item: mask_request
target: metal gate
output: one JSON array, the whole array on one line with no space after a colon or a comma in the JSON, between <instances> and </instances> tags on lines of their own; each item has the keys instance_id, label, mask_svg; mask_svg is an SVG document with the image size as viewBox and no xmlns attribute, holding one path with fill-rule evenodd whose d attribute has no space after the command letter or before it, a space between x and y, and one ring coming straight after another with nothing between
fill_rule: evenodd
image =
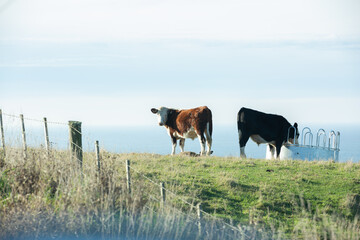
<instances>
[{"instance_id":1,"label":"metal gate","mask_svg":"<svg viewBox=\"0 0 360 240\"><path fill-rule=\"evenodd\" d=\"M308 127L303 128L301 135L301 142L298 144L291 144L289 141L289 135L290 129L295 127L290 126L288 133L287 142L282 146L280 154L280 159L290 159L311 160L332 160L337 161L339 160L340 142L340 132L331 130L327 137L326 131L322 128L317 131L316 138L316 142L313 146L313 135L310 128ZM270 150L269 146L267 146L266 155L266 159L270 159L274 158ZM295 132L296 135L296 129Z\"/></svg>"}]
</instances>

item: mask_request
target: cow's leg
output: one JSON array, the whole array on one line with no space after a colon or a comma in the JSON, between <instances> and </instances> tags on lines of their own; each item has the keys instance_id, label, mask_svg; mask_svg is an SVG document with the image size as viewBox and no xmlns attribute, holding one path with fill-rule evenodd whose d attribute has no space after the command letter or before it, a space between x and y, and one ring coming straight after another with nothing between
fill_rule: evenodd
<instances>
[{"instance_id":1,"label":"cow's leg","mask_svg":"<svg viewBox=\"0 0 360 240\"><path fill-rule=\"evenodd\" d=\"M203 132L202 134L198 134L199 142L200 140L201 150L200 155L204 155L205 151L205 142L206 142Z\"/></svg>"},{"instance_id":2,"label":"cow's leg","mask_svg":"<svg viewBox=\"0 0 360 240\"><path fill-rule=\"evenodd\" d=\"M282 145L282 142L281 141L277 141L276 144L276 158L279 159L280 159L280 153Z\"/></svg>"},{"instance_id":3,"label":"cow's leg","mask_svg":"<svg viewBox=\"0 0 360 240\"><path fill-rule=\"evenodd\" d=\"M181 152L184 152L185 139L180 139L179 144Z\"/></svg>"},{"instance_id":4,"label":"cow's leg","mask_svg":"<svg viewBox=\"0 0 360 240\"><path fill-rule=\"evenodd\" d=\"M175 154L175 150L177 143L177 139L174 137L171 138L172 142L172 151L171 155L174 155Z\"/></svg>"},{"instance_id":5,"label":"cow's leg","mask_svg":"<svg viewBox=\"0 0 360 240\"><path fill-rule=\"evenodd\" d=\"M275 158L274 154L275 156L275 147L269 144L268 146L269 146L271 154L271 159L274 159Z\"/></svg>"},{"instance_id":6,"label":"cow's leg","mask_svg":"<svg viewBox=\"0 0 360 240\"><path fill-rule=\"evenodd\" d=\"M206 131L205 129L206 141L208 150L207 151L207 155L211 155L211 149L212 141L212 137L210 133L209 126L209 122L207 125Z\"/></svg>"},{"instance_id":7,"label":"cow's leg","mask_svg":"<svg viewBox=\"0 0 360 240\"><path fill-rule=\"evenodd\" d=\"M240 129L238 131L239 137L240 153L240 157L242 158L246 158L245 150L245 146L250 136L245 132Z\"/></svg>"}]
</instances>

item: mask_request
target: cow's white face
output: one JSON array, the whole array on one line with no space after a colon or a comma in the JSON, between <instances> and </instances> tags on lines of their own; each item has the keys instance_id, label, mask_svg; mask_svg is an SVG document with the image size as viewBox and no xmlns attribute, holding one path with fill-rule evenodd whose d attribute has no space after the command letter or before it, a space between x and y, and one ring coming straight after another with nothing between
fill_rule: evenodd
<instances>
[{"instance_id":1,"label":"cow's white face","mask_svg":"<svg viewBox=\"0 0 360 240\"><path fill-rule=\"evenodd\" d=\"M161 126L165 125L165 124L167 121L168 113L169 109L165 107L161 107L158 109L153 108L152 107L151 112L157 115L158 117L158 124Z\"/></svg>"},{"instance_id":2,"label":"cow's white face","mask_svg":"<svg viewBox=\"0 0 360 240\"><path fill-rule=\"evenodd\" d=\"M298 128L298 124L296 123L295 122L294 126L293 126L289 129L290 133L289 142L292 144L298 144L299 133ZM294 128L296 133L295 135L294 130Z\"/></svg>"}]
</instances>

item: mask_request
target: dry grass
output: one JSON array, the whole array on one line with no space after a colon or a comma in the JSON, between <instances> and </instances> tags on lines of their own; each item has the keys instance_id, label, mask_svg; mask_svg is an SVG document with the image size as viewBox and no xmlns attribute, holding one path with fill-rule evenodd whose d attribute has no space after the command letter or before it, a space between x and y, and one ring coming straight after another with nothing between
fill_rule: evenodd
<instances>
[{"instance_id":1,"label":"dry grass","mask_svg":"<svg viewBox=\"0 0 360 240\"><path fill-rule=\"evenodd\" d=\"M44 152L38 149L29 150L28 158L24 160L21 151L14 149L8 149L6 159L3 159L0 174L0 239L56 238L73 237L104 239L114 238L139 239L228 239L241 238L244 233L248 234L249 229L241 231L234 231L224 228L221 221L213 220L202 220L202 234L199 236L198 221L193 213L185 214L170 205L163 207L148 193L149 187L145 185L145 181L138 179L134 175L132 193L127 192L124 171L124 163L113 156L105 154L102 164L102 172L98 172L92 154L85 154L82 171L77 163L71 160L67 152L53 151L49 160ZM256 231L250 233L258 235Z\"/></svg>"},{"instance_id":2,"label":"dry grass","mask_svg":"<svg viewBox=\"0 0 360 240\"><path fill-rule=\"evenodd\" d=\"M294 197L291 208L296 219L291 220L291 232L286 222L277 222L273 224L271 216L277 213L268 208L268 213L264 214L263 207L269 205L270 198L268 194L282 191L267 183L251 188L239 180L242 176L235 175L230 169L237 168L244 172L253 169L263 171L257 160L247 160L240 163L237 158L206 158L172 157L148 154L115 154L102 152L102 171L98 172L95 158L92 153L85 153L82 171L76 161L72 161L68 151L53 151L49 159L42 149L30 149L26 161L19 149L8 149L6 158L0 158L0 239L57 238L71 237L106 239L251 239L360 239L359 204L359 194L351 193L342 201L343 214L328 213L318 209L314 212L314 207L303 198ZM236 216L231 214L235 208L244 208L246 202L232 203L226 202L222 195L216 198L209 193L208 187L212 189L225 190L232 194L253 194L257 201L247 209L242 209L243 214L247 214L247 223L235 220ZM211 217L203 217L201 234L199 234L197 217L194 209L183 203L183 199L195 205L201 201L205 203L205 209L210 212L218 211L217 216L236 226L235 231L225 225L223 220L215 220ZM298 167L304 172L307 166L291 161L263 162L265 168L273 171L265 174L273 174L282 168ZM148 181L141 174L157 182L163 181L167 183L166 188L180 195L180 199L168 194L165 207L160 206L159 187ZM126 186L125 168L124 159L132 159L131 166L142 174L132 171L132 194L128 193ZM332 162L314 162L312 166L323 168L327 171L336 167ZM338 167L346 171L353 172L359 169L355 164L347 163ZM301 173L290 177L296 182L311 181ZM251 172L246 172L248 179L252 177ZM255 174L254 178L262 178ZM351 181L359 181L359 177L355 179Z\"/></svg>"}]
</instances>

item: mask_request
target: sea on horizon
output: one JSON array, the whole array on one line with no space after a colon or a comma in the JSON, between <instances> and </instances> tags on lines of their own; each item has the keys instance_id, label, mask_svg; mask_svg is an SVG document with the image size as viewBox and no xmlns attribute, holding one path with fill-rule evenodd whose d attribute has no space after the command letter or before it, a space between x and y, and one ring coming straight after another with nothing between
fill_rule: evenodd
<instances>
[{"instance_id":1,"label":"sea on horizon","mask_svg":"<svg viewBox=\"0 0 360 240\"><path fill-rule=\"evenodd\" d=\"M110 152L119 153L151 153L165 155L170 154L172 144L165 128L157 125L136 127L137 126L89 126L82 124L83 146L84 151L94 151L94 144L97 139L99 142L100 148ZM360 162L360 126L352 125L340 125L331 127L325 126L322 127L326 132L328 139L330 130L340 131L340 145L339 162ZM236 126L219 126L215 125L213 131L213 141L212 148L214 156L228 157L239 157L240 152L238 141L238 135ZM68 148L69 129L67 125L55 125L49 124L48 130L51 146L56 149L64 149ZM44 145L44 132L42 124L31 125L26 127L26 137L28 145L35 147ZM16 127L4 125L5 139L6 146L21 146L22 141L21 130L16 123ZM248 158L258 158L263 159L266 155L266 144L257 145L250 138L245 148L245 152ZM200 152L200 145L198 139L186 139L185 144L185 151ZM320 127L315 126L309 126L313 134L313 145L316 145L316 133ZM177 146L176 153L180 152L179 146ZM299 130L301 135L302 127L300 126ZM299 141L301 143L302 136L300 135Z\"/></svg>"}]
</instances>

